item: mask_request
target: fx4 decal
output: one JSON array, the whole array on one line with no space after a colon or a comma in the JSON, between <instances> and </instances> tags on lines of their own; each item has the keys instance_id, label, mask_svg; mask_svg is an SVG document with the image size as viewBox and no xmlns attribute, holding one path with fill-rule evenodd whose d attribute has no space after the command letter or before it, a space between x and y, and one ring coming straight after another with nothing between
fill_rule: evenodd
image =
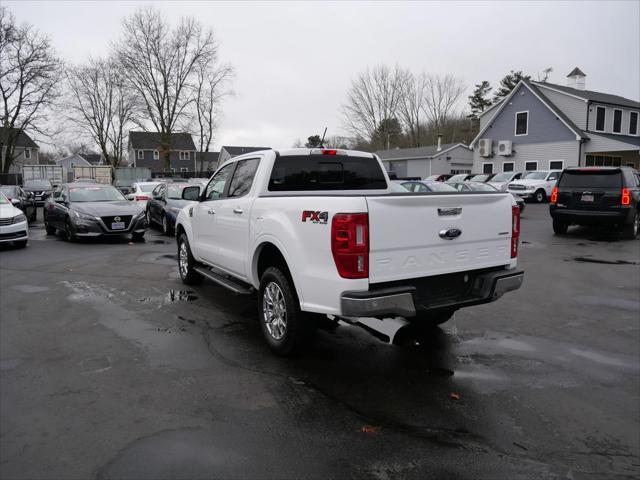
<instances>
[{"instance_id":1,"label":"fx4 decal","mask_svg":"<svg viewBox=\"0 0 640 480\"><path fill-rule=\"evenodd\" d=\"M302 222L307 222L308 219L311 223L327 224L328 220L328 212L326 211L323 212L319 211L310 211L306 210L302 212Z\"/></svg>"}]
</instances>

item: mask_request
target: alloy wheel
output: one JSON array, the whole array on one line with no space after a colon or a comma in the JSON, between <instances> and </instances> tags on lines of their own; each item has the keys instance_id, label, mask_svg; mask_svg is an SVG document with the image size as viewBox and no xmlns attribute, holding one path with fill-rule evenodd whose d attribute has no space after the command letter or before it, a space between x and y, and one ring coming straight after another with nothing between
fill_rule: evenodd
<instances>
[{"instance_id":1,"label":"alloy wheel","mask_svg":"<svg viewBox=\"0 0 640 480\"><path fill-rule=\"evenodd\" d=\"M270 336L276 340L281 340L285 335L287 327L287 316L286 305L283 293L279 285L275 282L270 282L265 288L263 294L262 304L265 324Z\"/></svg>"},{"instance_id":2,"label":"alloy wheel","mask_svg":"<svg viewBox=\"0 0 640 480\"><path fill-rule=\"evenodd\" d=\"M185 242L180 243L179 256L179 266L180 272L183 277L186 277L188 274L189 264L188 266L189 261L187 247Z\"/></svg>"}]
</instances>

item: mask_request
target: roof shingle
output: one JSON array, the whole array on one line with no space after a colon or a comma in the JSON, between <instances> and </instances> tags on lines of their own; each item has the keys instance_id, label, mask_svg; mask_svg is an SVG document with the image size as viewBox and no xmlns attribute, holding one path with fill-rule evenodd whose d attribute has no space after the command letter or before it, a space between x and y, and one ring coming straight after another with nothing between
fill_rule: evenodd
<instances>
[{"instance_id":1,"label":"roof shingle","mask_svg":"<svg viewBox=\"0 0 640 480\"><path fill-rule=\"evenodd\" d=\"M418 158L429 158L435 156L444 151L458 145L465 146L460 143L452 143L450 144L445 144L441 145L441 150L437 152L437 145L432 145L413 148L409 148L385 150L375 152L381 160Z\"/></svg>"},{"instance_id":2,"label":"roof shingle","mask_svg":"<svg viewBox=\"0 0 640 480\"><path fill-rule=\"evenodd\" d=\"M160 133L156 132L141 132L129 131L129 148L144 150L155 150L160 148ZM184 132L171 133L171 150L189 150L191 151L196 150L191 134Z\"/></svg>"},{"instance_id":3,"label":"roof shingle","mask_svg":"<svg viewBox=\"0 0 640 480\"><path fill-rule=\"evenodd\" d=\"M30 138L28 134L21 130L19 132L17 128L8 129L10 128L0 127L0 142L2 143L6 142L8 135L10 131L13 133L18 132L16 143L16 147L33 148L39 148L37 144Z\"/></svg>"},{"instance_id":4,"label":"roof shingle","mask_svg":"<svg viewBox=\"0 0 640 480\"><path fill-rule=\"evenodd\" d=\"M556 84L536 82L531 82L542 88L546 87L561 91L593 102L611 104L619 106L634 108L640 108L640 102L615 95L587 90L582 90Z\"/></svg>"},{"instance_id":5,"label":"roof shingle","mask_svg":"<svg viewBox=\"0 0 640 480\"><path fill-rule=\"evenodd\" d=\"M271 147L256 147L234 146L223 146L222 148L224 149L233 157L241 155L247 153L264 150L271 150Z\"/></svg>"}]
</instances>

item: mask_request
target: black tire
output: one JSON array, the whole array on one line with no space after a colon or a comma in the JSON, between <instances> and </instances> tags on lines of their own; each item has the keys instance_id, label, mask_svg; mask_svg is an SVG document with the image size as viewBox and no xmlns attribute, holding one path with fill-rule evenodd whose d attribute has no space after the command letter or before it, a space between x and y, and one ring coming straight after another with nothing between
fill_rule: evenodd
<instances>
[{"instance_id":1,"label":"black tire","mask_svg":"<svg viewBox=\"0 0 640 480\"><path fill-rule=\"evenodd\" d=\"M149 227L151 227L153 223L151 216L151 214L149 210L147 208L146 213L146 219Z\"/></svg>"},{"instance_id":2,"label":"black tire","mask_svg":"<svg viewBox=\"0 0 640 480\"><path fill-rule=\"evenodd\" d=\"M37 219L37 209L34 209L33 213L30 218L29 221L30 222L35 222Z\"/></svg>"},{"instance_id":3,"label":"black tire","mask_svg":"<svg viewBox=\"0 0 640 480\"><path fill-rule=\"evenodd\" d=\"M161 221L162 233L166 236L171 236L171 229L168 223L168 222L167 218L165 214L162 214Z\"/></svg>"},{"instance_id":4,"label":"black tire","mask_svg":"<svg viewBox=\"0 0 640 480\"><path fill-rule=\"evenodd\" d=\"M566 234L568 229L569 224L565 222L562 222L556 219L553 219L553 229L555 234Z\"/></svg>"},{"instance_id":5,"label":"black tire","mask_svg":"<svg viewBox=\"0 0 640 480\"><path fill-rule=\"evenodd\" d=\"M67 217L65 224L65 239L69 242L74 242L78 239L73 231L73 228L69 219Z\"/></svg>"},{"instance_id":6,"label":"black tire","mask_svg":"<svg viewBox=\"0 0 640 480\"><path fill-rule=\"evenodd\" d=\"M196 285L202 283L204 277L193 268L198 265L193 257L188 240L187 235L183 232L179 237L177 242L178 250L178 269L182 282L188 285Z\"/></svg>"},{"instance_id":7,"label":"black tire","mask_svg":"<svg viewBox=\"0 0 640 480\"><path fill-rule=\"evenodd\" d=\"M544 203L546 200L546 193L544 190L540 189L536 191L534 195L534 199L536 203Z\"/></svg>"},{"instance_id":8,"label":"black tire","mask_svg":"<svg viewBox=\"0 0 640 480\"><path fill-rule=\"evenodd\" d=\"M143 240L144 238L145 232L140 232L142 233L132 233L132 241L135 242L139 242Z\"/></svg>"},{"instance_id":9,"label":"black tire","mask_svg":"<svg viewBox=\"0 0 640 480\"><path fill-rule=\"evenodd\" d=\"M291 280L282 267L268 267L261 277L258 299L259 316L261 329L268 345L274 353L283 356L299 353L311 340L315 331L315 316L301 311L298 298ZM271 312L271 319L268 318L268 312Z\"/></svg>"},{"instance_id":10,"label":"black tire","mask_svg":"<svg viewBox=\"0 0 640 480\"><path fill-rule=\"evenodd\" d=\"M22 241L17 241L13 242L15 247L15 248L20 249L25 248L27 245L28 240L20 240Z\"/></svg>"},{"instance_id":11,"label":"black tire","mask_svg":"<svg viewBox=\"0 0 640 480\"><path fill-rule=\"evenodd\" d=\"M636 211L634 217L631 223L621 226L621 234L624 239L633 240L638 236L639 225L640 219L640 214L636 208Z\"/></svg>"},{"instance_id":12,"label":"black tire","mask_svg":"<svg viewBox=\"0 0 640 480\"><path fill-rule=\"evenodd\" d=\"M47 236L48 235L55 235L56 231L56 228L48 224L48 223L45 216L44 223L44 224Z\"/></svg>"}]
</instances>

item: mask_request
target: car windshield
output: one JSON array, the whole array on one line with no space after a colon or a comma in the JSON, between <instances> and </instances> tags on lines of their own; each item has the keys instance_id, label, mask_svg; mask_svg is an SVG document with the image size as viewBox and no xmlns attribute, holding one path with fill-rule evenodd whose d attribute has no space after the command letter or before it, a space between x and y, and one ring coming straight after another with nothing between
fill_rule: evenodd
<instances>
[{"instance_id":1,"label":"car windshield","mask_svg":"<svg viewBox=\"0 0 640 480\"><path fill-rule=\"evenodd\" d=\"M6 204L10 203L5 195L1 192L0 193L0 204Z\"/></svg>"},{"instance_id":2,"label":"car windshield","mask_svg":"<svg viewBox=\"0 0 640 480\"><path fill-rule=\"evenodd\" d=\"M138 185L139 189L143 192L152 192L154 189L158 184L154 184L156 183L152 184L140 184Z\"/></svg>"},{"instance_id":3,"label":"car windshield","mask_svg":"<svg viewBox=\"0 0 640 480\"><path fill-rule=\"evenodd\" d=\"M523 178L526 179L543 180L547 178L548 172L544 171L537 171L529 173Z\"/></svg>"},{"instance_id":4,"label":"car windshield","mask_svg":"<svg viewBox=\"0 0 640 480\"><path fill-rule=\"evenodd\" d=\"M442 182L431 182L425 185L432 191L437 192L447 192L456 191L456 189L450 185L447 184Z\"/></svg>"},{"instance_id":5,"label":"car windshield","mask_svg":"<svg viewBox=\"0 0 640 480\"><path fill-rule=\"evenodd\" d=\"M468 185L471 190L476 191L496 191L498 190L494 187L485 183L473 182L469 182Z\"/></svg>"},{"instance_id":6,"label":"car windshield","mask_svg":"<svg viewBox=\"0 0 640 480\"><path fill-rule=\"evenodd\" d=\"M456 183L462 181L466 178L468 174L458 174L453 176L446 182L452 183Z\"/></svg>"},{"instance_id":7,"label":"car windshield","mask_svg":"<svg viewBox=\"0 0 640 480\"><path fill-rule=\"evenodd\" d=\"M479 174L481 175L476 175L470 179L472 180L470 181L482 182L486 181L489 177L489 175L485 174Z\"/></svg>"},{"instance_id":8,"label":"car windshield","mask_svg":"<svg viewBox=\"0 0 640 480\"><path fill-rule=\"evenodd\" d=\"M513 173L501 173L494 176L491 180L491 182L503 182L510 181L513 175Z\"/></svg>"},{"instance_id":9,"label":"car windshield","mask_svg":"<svg viewBox=\"0 0 640 480\"><path fill-rule=\"evenodd\" d=\"M408 193L408 190L402 185L396 182L393 181L389 183L390 190L393 192L402 193Z\"/></svg>"},{"instance_id":10,"label":"car windshield","mask_svg":"<svg viewBox=\"0 0 640 480\"><path fill-rule=\"evenodd\" d=\"M122 194L118 190L110 186L99 187L101 186L92 186L90 187L73 187L69 188L70 202L101 202L125 200Z\"/></svg>"},{"instance_id":11,"label":"car windshield","mask_svg":"<svg viewBox=\"0 0 640 480\"><path fill-rule=\"evenodd\" d=\"M168 195L166 196L170 199L182 199L182 192L184 188L188 186L192 187L195 185L178 185L170 184L172 185L167 185L168 191Z\"/></svg>"},{"instance_id":12,"label":"car windshield","mask_svg":"<svg viewBox=\"0 0 640 480\"><path fill-rule=\"evenodd\" d=\"M25 188L47 189L51 189L52 187L50 182L45 180L29 180L31 181L26 181L24 185Z\"/></svg>"},{"instance_id":13,"label":"car windshield","mask_svg":"<svg viewBox=\"0 0 640 480\"><path fill-rule=\"evenodd\" d=\"M7 185L3 185L5 186L0 186L0 192L1 192L7 195L11 195L16 193L16 188L15 186Z\"/></svg>"},{"instance_id":14,"label":"car windshield","mask_svg":"<svg viewBox=\"0 0 640 480\"><path fill-rule=\"evenodd\" d=\"M440 175L432 175L428 177L424 180L429 180L434 181L438 179Z\"/></svg>"}]
</instances>

